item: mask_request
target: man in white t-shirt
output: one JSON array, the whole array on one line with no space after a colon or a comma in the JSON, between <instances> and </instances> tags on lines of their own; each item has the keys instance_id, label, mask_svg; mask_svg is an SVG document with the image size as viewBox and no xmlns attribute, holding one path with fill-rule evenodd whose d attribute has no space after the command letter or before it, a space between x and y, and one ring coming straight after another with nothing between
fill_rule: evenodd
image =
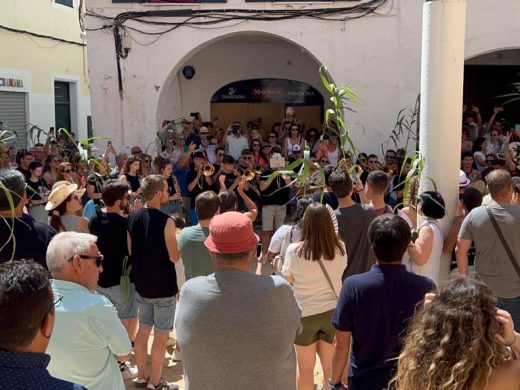
<instances>
[{"instance_id":1,"label":"man in white t-shirt","mask_svg":"<svg viewBox=\"0 0 520 390\"><path fill-rule=\"evenodd\" d=\"M227 145L228 153L230 155L236 160L240 158L242 150L248 148L248 141L246 137L241 134L241 127L240 122L233 122L233 124L229 126L222 140L222 145Z\"/></svg>"}]
</instances>

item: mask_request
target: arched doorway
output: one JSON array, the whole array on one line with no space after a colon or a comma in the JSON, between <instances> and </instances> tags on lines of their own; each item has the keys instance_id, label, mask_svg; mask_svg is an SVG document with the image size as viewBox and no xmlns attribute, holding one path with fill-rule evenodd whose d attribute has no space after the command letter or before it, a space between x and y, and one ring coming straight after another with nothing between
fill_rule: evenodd
<instances>
[{"instance_id":1,"label":"arched doorway","mask_svg":"<svg viewBox=\"0 0 520 390\"><path fill-rule=\"evenodd\" d=\"M327 92L321 82L319 74L320 62L305 48L284 38L272 34L257 32L241 32L220 38L202 46L175 66L175 70L169 76L162 87L157 109L157 124L166 119L188 118L191 112L200 112L204 121L210 121L219 127L227 127L229 118L220 113L219 109L214 112L212 105L223 103L214 100L216 94L220 89L231 86L235 83L263 80L263 84L254 84L260 88L252 101L256 105L250 110L251 114L244 115L239 109L237 119L245 125L249 121L261 116L263 120L262 129L267 132L270 128L271 116L281 122L285 103L294 105L296 114L307 128L311 126L319 126L323 117L323 110L328 108L328 102L323 99ZM268 96L268 86L281 87L293 95L282 101L268 101L275 96ZM182 72L182 68L190 66L195 72L192 78L188 79ZM274 106L268 107L270 103L282 105L271 113ZM248 95L252 96L253 92L249 90Z\"/></svg>"},{"instance_id":2,"label":"arched doorway","mask_svg":"<svg viewBox=\"0 0 520 390\"><path fill-rule=\"evenodd\" d=\"M479 55L466 60L464 72L464 104L468 106L475 106L479 108L484 122L490 118L494 107L502 106L509 98L499 98L498 96L510 93L512 90L511 84L514 82L520 82L520 49L509 49L507 50L498 50ZM513 128L518 123L520 127L520 101L506 104L503 112L497 117Z\"/></svg>"},{"instance_id":3,"label":"arched doorway","mask_svg":"<svg viewBox=\"0 0 520 390\"><path fill-rule=\"evenodd\" d=\"M216 118L222 123L230 123L237 120L244 124L251 121L260 122L265 137L275 122L280 122L283 117L287 107L293 107L296 122L303 124L308 128L314 127L319 128L323 120L324 102L323 96L317 89L306 83L294 80L266 78L235 81L225 85L214 93L211 99L211 117Z\"/></svg>"}]
</instances>

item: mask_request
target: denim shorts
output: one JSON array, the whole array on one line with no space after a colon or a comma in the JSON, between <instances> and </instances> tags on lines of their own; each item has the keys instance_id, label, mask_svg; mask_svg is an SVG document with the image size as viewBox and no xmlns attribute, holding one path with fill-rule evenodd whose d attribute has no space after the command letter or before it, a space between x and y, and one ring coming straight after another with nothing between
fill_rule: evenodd
<instances>
[{"instance_id":1,"label":"denim shorts","mask_svg":"<svg viewBox=\"0 0 520 390\"><path fill-rule=\"evenodd\" d=\"M98 286L96 289L97 292L103 295L111 301L114 305L116 309L117 313L119 319L123 320L137 317L137 307L135 286L132 282L130 285L130 293L127 297L120 284L115 286L107 288L103 288Z\"/></svg>"},{"instance_id":2,"label":"denim shorts","mask_svg":"<svg viewBox=\"0 0 520 390\"><path fill-rule=\"evenodd\" d=\"M161 298L147 298L141 297L136 291L136 299L138 304L139 314L139 322L142 327L154 327L154 332L168 333L173 330L173 326L176 303L176 296Z\"/></svg>"}]
</instances>

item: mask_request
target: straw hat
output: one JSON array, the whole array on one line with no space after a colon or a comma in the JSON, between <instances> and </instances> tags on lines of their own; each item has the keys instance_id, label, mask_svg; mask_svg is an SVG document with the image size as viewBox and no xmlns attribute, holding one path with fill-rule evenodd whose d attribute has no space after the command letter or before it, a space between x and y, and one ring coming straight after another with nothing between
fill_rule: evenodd
<instances>
[{"instance_id":1,"label":"straw hat","mask_svg":"<svg viewBox=\"0 0 520 390\"><path fill-rule=\"evenodd\" d=\"M46 205L44 210L50 211L55 209L61 204L73 193L74 193L80 198L84 195L85 189L78 190L77 184L73 184L68 181L57 181L53 186Z\"/></svg>"}]
</instances>

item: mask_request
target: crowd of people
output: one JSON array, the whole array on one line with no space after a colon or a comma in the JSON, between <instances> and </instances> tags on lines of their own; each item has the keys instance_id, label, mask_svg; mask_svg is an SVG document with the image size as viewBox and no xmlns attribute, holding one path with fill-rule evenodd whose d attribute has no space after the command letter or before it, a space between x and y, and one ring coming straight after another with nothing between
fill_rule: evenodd
<instances>
[{"instance_id":1,"label":"crowd of people","mask_svg":"<svg viewBox=\"0 0 520 390\"><path fill-rule=\"evenodd\" d=\"M495 120L500 107L484 127L475 106L465 116L459 186L460 205L448 235L444 238L438 222L446 216L443 196L434 190L419 193L417 177L406 179L411 163L403 150L387 150L382 164L375 154L360 153L355 157L341 148L337 132L307 128L295 120L294 111L289 109L281 123L275 123L264 142L259 118L243 127L236 121L224 129L202 120L198 114L179 128L164 123L165 139L160 152L148 154L135 145L130 156L117 152L110 142L98 159L84 159L73 139L60 137L18 152L12 163L8 148L3 148L0 200L0 312L0 371L0 388L33 387L44 389L125 389L125 380L136 388L165 390L179 387L162 379L166 349L172 346L171 359L183 363L185 389L314 389L316 355L324 373L323 389L514 389L519 387L520 338L520 279L518 230L520 181L516 171L514 148L508 148L517 135ZM294 179L305 150L309 150L312 163L305 181ZM443 284L441 270L442 253L452 255L452 281Z\"/></svg>"}]
</instances>

